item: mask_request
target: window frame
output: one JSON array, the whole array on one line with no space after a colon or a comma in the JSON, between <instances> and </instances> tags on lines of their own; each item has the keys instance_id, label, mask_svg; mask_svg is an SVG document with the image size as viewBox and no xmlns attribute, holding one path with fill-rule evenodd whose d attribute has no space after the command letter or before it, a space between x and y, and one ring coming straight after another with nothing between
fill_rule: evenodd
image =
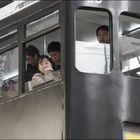
<instances>
[{"instance_id":1,"label":"window frame","mask_svg":"<svg viewBox=\"0 0 140 140\"><path fill-rule=\"evenodd\" d=\"M33 40L34 40L40 37L52 32L60 29L62 32L61 25L61 11L62 9L61 4L56 4L56 5L51 7L40 10L38 12L34 13L31 15L27 17L20 22L20 26L19 27L21 31L22 29L22 33L20 44L21 48L20 46L21 51L19 52L24 52L20 55L21 59L22 68L20 68L20 69L22 76L20 78L21 86L20 93L24 93L25 94L29 92L29 93L42 88L42 89L46 88L43 86L39 86L39 88L34 90L29 91L25 91L25 85L23 81L24 81L25 69L25 52L26 44ZM47 28L44 30L42 30L30 36L27 36L26 38L26 25L36 20L38 20L56 11L57 9L59 12L58 20L59 20L58 24L53 26L49 28ZM61 40L60 44L62 41L62 35L61 33L61 37L60 42ZM61 74L61 70L60 68L60 72ZM49 86L48 84L47 88ZM62 60L62 55L61 58Z\"/></svg>"},{"instance_id":2,"label":"window frame","mask_svg":"<svg viewBox=\"0 0 140 140\"><path fill-rule=\"evenodd\" d=\"M74 37L75 35L74 42L74 65L76 70L81 73L85 74L89 74L102 75L107 75L111 73L113 69L113 30L112 32L113 26L113 21L111 11L110 13L109 9L102 8L92 7L84 6L80 6L82 7L78 7L74 12L74 32L75 30L74 34L75 33ZM75 59L76 55L76 12L78 9L83 10L87 10L94 11L98 12L98 11L102 12L106 12L108 15L109 21L108 19L109 26L108 24L109 28L109 34L110 50L110 72L106 73L91 73L79 71L76 66L76 57Z\"/></svg>"},{"instance_id":3,"label":"window frame","mask_svg":"<svg viewBox=\"0 0 140 140\"><path fill-rule=\"evenodd\" d=\"M29 91L27 91L25 92L24 78L25 72L25 49L26 43L27 43L42 36L52 32L59 29L62 31L61 26L62 23L61 19L62 5L59 3L55 3L55 5L51 5L46 8L36 11L29 15L24 18L20 19L13 23L3 27L0 30L0 36L1 36L11 31L16 28L17 32L16 31L17 37L17 41L11 45L9 45L3 48L0 48L0 54L5 53L3 52L9 51L17 47L19 48L18 67L18 87L19 85L18 91L18 95L19 97L25 95L29 93ZM47 28L44 30L36 33L31 36L27 37L25 36L26 30L26 25L29 23L35 21L33 20L38 20L38 19L48 15L52 13L57 10L59 10L59 14L58 19L59 17L59 22L57 25L50 27L52 28ZM61 36L61 40L60 44L62 41L62 33ZM46 88L42 86L41 86L42 89ZM13 98L11 99L12 101L13 99ZM15 16L14 14L13 16ZM10 16L9 18L11 18ZM33 92L32 90L31 92ZM13 97L15 98L17 97ZM60 71L61 73L61 70Z\"/></svg>"}]
</instances>

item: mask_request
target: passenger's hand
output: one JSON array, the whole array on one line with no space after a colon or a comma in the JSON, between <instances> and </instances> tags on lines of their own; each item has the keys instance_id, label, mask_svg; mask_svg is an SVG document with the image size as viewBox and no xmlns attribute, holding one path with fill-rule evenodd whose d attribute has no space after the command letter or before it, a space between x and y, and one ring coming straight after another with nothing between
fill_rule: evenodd
<instances>
[{"instance_id":1,"label":"passenger's hand","mask_svg":"<svg viewBox=\"0 0 140 140\"><path fill-rule=\"evenodd\" d=\"M39 73L37 73L33 75L32 80L35 80L39 82L39 83L43 83L44 81L43 76Z\"/></svg>"},{"instance_id":2,"label":"passenger's hand","mask_svg":"<svg viewBox=\"0 0 140 140\"><path fill-rule=\"evenodd\" d=\"M48 67L50 68L45 68L44 70L44 74L47 75L49 73L53 72L53 71L52 67Z\"/></svg>"}]
</instances>

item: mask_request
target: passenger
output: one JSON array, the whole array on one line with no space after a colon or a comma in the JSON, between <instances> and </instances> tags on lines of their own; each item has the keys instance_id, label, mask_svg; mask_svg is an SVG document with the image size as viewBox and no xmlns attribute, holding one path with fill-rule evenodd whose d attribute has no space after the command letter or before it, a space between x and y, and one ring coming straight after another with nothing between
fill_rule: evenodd
<instances>
[{"instance_id":1,"label":"passenger","mask_svg":"<svg viewBox=\"0 0 140 140\"><path fill-rule=\"evenodd\" d=\"M33 75L32 79L33 81L33 86L43 83L47 81L53 80L53 71L54 73L53 67L53 63L50 57L45 55L41 55L39 58L38 63L38 68L40 72L37 73Z\"/></svg>"},{"instance_id":2,"label":"passenger","mask_svg":"<svg viewBox=\"0 0 140 140\"><path fill-rule=\"evenodd\" d=\"M31 45L29 45L26 49L26 58L27 68L25 72L25 80L26 82L32 80L32 76L36 73L39 72L38 67L38 61L39 55L39 51L35 46Z\"/></svg>"},{"instance_id":3,"label":"passenger","mask_svg":"<svg viewBox=\"0 0 140 140\"><path fill-rule=\"evenodd\" d=\"M106 25L101 25L103 26L99 26L96 30L96 33L97 39L99 42L100 43L109 43L109 37L108 30L108 26Z\"/></svg>"},{"instance_id":4,"label":"passenger","mask_svg":"<svg viewBox=\"0 0 140 140\"><path fill-rule=\"evenodd\" d=\"M54 69L55 71L60 69L61 67L61 57L60 53L61 51L61 47L60 42L56 41L51 42L48 46L48 52L51 57L53 62L54 62Z\"/></svg>"}]
</instances>

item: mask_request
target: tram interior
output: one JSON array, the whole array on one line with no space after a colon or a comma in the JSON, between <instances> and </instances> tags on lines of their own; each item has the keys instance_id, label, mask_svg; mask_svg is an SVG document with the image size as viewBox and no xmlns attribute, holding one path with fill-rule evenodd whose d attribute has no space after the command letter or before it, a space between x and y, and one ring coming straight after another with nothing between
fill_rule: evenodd
<instances>
[{"instance_id":1,"label":"tram interior","mask_svg":"<svg viewBox=\"0 0 140 140\"><path fill-rule=\"evenodd\" d=\"M122 54L120 55L122 56L121 59L122 72L126 75L133 77L139 77L140 75L140 20L137 18L132 17L125 15L121 14L123 15L120 15L120 46Z\"/></svg>"},{"instance_id":2,"label":"tram interior","mask_svg":"<svg viewBox=\"0 0 140 140\"><path fill-rule=\"evenodd\" d=\"M78 9L76 12L76 48L75 52L76 60L75 58L76 67L80 72L89 73L105 74L110 72L110 44L106 43L99 43L96 36L96 30L99 26L104 25L110 26L109 25L109 14L106 12L98 11L84 10ZM94 68L93 66L94 64Z\"/></svg>"},{"instance_id":3,"label":"tram interior","mask_svg":"<svg viewBox=\"0 0 140 140\"><path fill-rule=\"evenodd\" d=\"M105 53L99 54L98 53L97 48L100 48L101 44L98 43L96 35L96 29L101 25L108 25L109 27L109 15L106 11L102 11L82 10L78 9L76 12L76 55L76 66L79 71L89 73L95 73L100 74L109 73L112 69L110 63L112 61L110 55L111 57L111 51L110 44L107 45L109 46L104 46L108 49L107 51L108 53L106 54L107 58L106 62L104 57ZM135 77L139 77L140 73L140 56L139 58L140 52L140 19L132 16L129 16L124 13L123 12L120 16L119 42L120 54L120 68L123 74L128 76ZM103 70L107 62L107 71ZM101 53L105 50L100 50ZM101 55L98 58L97 55ZM97 54L95 58L95 55L92 54ZM99 63L101 65L98 67ZM94 64L94 69L93 67Z\"/></svg>"}]
</instances>

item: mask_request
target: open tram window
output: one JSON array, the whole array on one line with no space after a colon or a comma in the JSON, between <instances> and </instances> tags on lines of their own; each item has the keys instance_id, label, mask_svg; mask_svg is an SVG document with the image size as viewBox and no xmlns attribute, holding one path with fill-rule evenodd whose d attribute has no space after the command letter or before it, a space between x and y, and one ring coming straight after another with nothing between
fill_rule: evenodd
<instances>
[{"instance_id":1,"label":"open tram window","mask_svg":"<svg viewBox=\"0 0 140 140\"><path fill-rule=\"evenodd\" d=\"M60 65L60 52L61 46L60 39L60 29L58 29L56 30L38 38L31 41L26 44L26 66L25 73L26 83L25 85L26 89L24 90L32 90L32 89L40 87L40 85L43 85L47 83L57 82L57 81L61 80L60 68L56 69L55 68L56 65ZM58 63L54 60L52 55L52 51L58 52L59 54L59 59ZM55 58L56 60L56 55Z\"/></svg>"},{"instance_id":2,"label":"open tram window","mask_svg":"<svg viewBox=\"0 0 140 140\"><path fill-rule=\"evenodd\" d=\"M78 9L76 12L76 33L75 52L75 64L77 69L81 72L89 73L106 74L110 72L111 70L111 63L110 56L111 54L109 34L109 13L105 11L96 11L90 10Z\"/></svg>"},{"instance_id":3,"label":"open tram window","mask_svg":"<svg viewBox=\"0 0 140 140\"><path fill-rule=\"evenodd\" d=\"M18 47L17 47L13 49L12 49L1 54L0 55L0 93L3 101L4 100L10 99L17 96L18 96Z\"/></svg>"},{"instance_id":4,"label":"open tram window","mask_svg":"<svg viewBox=\"0 0 140 140\"><path fill-rule=\"evenodd\" d=\"M135 17L127 13L122 13L120 16L120 46L122 51L121 58L121 69L124 75L130 76L133 77L140 77L140 19L137 17Z\"/></svg>"}]
</instances>

